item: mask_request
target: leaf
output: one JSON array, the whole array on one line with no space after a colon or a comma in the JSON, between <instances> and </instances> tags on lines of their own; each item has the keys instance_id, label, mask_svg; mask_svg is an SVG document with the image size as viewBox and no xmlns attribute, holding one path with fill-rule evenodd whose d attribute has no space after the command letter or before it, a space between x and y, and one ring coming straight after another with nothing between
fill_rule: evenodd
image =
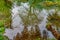
<instances>
[{"instance_id":1,"label":"leaf","mask_svg":"<svg viewBox=\"0 0 60 40\"><path fill-rule=\"evenodd\" d=\"M4 33L5 32L5 28L4 27L0 27L0 33Z\"/></svg>"},{"instance_id":2,"label":"leaf","mask_svg":"<svg viewBox=\"0 0 60 40\"><path fill-rule=\"evenodd\" d=\"M0 27L4 27L4 20L0 20Z\"/></svg>"}]
</instances>

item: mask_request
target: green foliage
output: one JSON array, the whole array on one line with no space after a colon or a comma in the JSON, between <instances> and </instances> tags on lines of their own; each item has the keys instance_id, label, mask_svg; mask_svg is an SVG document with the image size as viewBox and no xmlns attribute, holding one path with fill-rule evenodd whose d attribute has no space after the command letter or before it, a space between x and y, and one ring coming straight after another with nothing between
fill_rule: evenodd
<instances>
[{"instance_id":1,"label":"green foliage","mask_svg":"<svg viewBox=\"0 0 60 40\"><path fill-rule=\"evenodd\" d=\"M1 19L0 24L0 33L2 33L2 35L5 31L4 23Z\"/></svg>"},{"instance_id":2,"label":"green foliage","mask_svg":"<svg viewBox=\"0 0 60 40\"><path fill-rule=\"evenodd\" d=\"M5 36L4 38L3 34L5 32L4 21L2 20L0 20L0 40L5 40Z\"/></svg>"},{"instance_id":3,"label":"green foliage","mask_svg":"<svg viewBox=\"0 0 60 40\"><path fill-rule=\"evenodd\" d=\"M0 33L4 33L5 32L5 28L4 27L0 27Z\"/></svg>"},{"instance_id":4,"label":"green foliage","mask_svg":"<svg viewBox=\"0 0 60 40\"><path fill-rule=\"evenodd\" d=\"M10 9L10 6L9 8L4 0L0 0L0 13L9 13Z\"/></svg>"},{"instance_id":5,"label":"green foliage","mask_svg":"<svg viewBox=\"0 0 60 40\"><path fill-rule=\"evenodd\" d=\"M60 27L60 15L56 12L51 15L50 13L49 15L47 19L49 20L47 21L58 27Z\"/></svg>"},{"instance_id":6,"label":"green foliage","mask_svg":"<svg viewBox=\"0 0 60 40\"><path fill-rule=\"evenodd\" d=\"M4 0L5 2L5 6L9 8L11 8L11 7L13 3L13 1L11 0Z\"/></svg>"},{"instance_id":7,"label":"green foliage","mask_svg":"<svg viewBox=\"0 0 60 40\"><path fill-rule=\"evenodd\" d=\"M8 40L8 38L3 35L5 31L4 22L4 20L0 20L0 40Z\"/></svg>"},{"instance_id":8,"label":"green foliage","mask_svg":"<svg viewBox=\"0 0 60 40\"><path fill-rule=\"evenodd\" d=\"M7 37L1 34L0 35L0 40L9 40Z\"/></svg>"},{"instance_id":9,"label":"green foliage","mask_svg":"<svg viewBox=\"0 0 60 40\"><path fill-rule=\"evenodd\" d=\"M0 27L4 27L4 21L2 20L0 20Z\"/></svg>"},{"instance_id":10,"label":"green foliage","mask_svg":"<svg viewBox=\"0 0 60 40\"><path fill-rule=\"evenodd\" d=\"M21 2L25 2L23 3L28 2L29 4L29 5L35 8L40 9L44 9L42 8L46 9L50 9L55 8L59 9L60 5L60 0L16 0L19 5L19 1L21 4Z\"/></svg>"},{"instance_id":11,"label":"green foliage","mask_svg":"<svg viewBox=\"0 0 60 40\"><path fill-rule=\"evenodd\" d=\"M9 23L12 21L11 20L11 13L12 1L6 0L0 0L0 20L3 21L4 24L10 22ZM1 24L0 25L2 25L2 23L0 21ZM4 26L5 26L6 25L4 25Z\"/></svg>"},{"instance_id":12,"label":"green foliage","mask_svg":"<svg viewBox=\"0 0 60 40\"><path fill-rule=\"evenodd\" d=\"M4 21L2 20L0 20L0 33L4 33L5 32Z\"/></svg>"},{"instance_id":13,"label":"green foliage","mask_svg":"<svg viewBox=\"0 0 60 40\"><path fill-rule=\"evenodd\" d=\"M36 40L40 40L40 38L36 38Z\"/></svg>"},{"instance_id":14,"label":"green foliage","mask_svg":"<svg viewBox=\"0 0 60 40\"><path fill-rule=\"evenodd\" d=\"M50 38L47 40L57 40L54 38Z\"/></svg>"}]
</instances>

